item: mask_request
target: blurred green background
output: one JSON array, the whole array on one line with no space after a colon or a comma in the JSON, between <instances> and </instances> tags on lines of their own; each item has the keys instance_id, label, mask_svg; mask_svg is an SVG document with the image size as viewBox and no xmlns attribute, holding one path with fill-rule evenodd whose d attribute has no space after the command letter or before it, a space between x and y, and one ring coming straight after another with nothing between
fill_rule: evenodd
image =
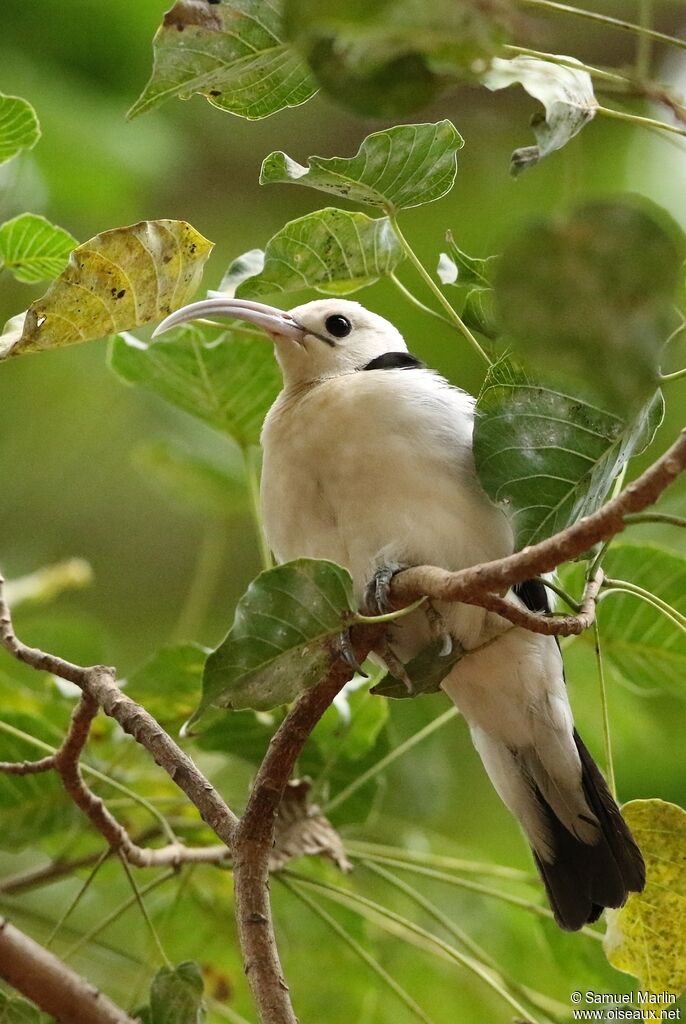
<instances>
[{"instance_id":1,"label":"blurred green background","mask_svg":"<svg viewBox=\"0 0 686 1024\"><path fill-rule=\"evenodd\" d=\"M350 155L376 123L359 121L322 99L253 124L215 110L201 99L170 103L130 124L124 116L150 74L152 36L165 8L164 0L121 0L115 7L92 0L4 0L0 66L0 91L25 97L36 107L44 133L37 147L0 170L0 221L27 210L45 215L83 240L107 228L158 217L185 219L217 244L203 283L215 288L231 258L264 243L285 221L322 205L315 192L257 185L261 159L276 148L302 161L307 155ZM55 608L66 647L87 626L94 658L117 665L124 676L179 633L179 622L208 523L162 490L135 463L135 450L145 442L172 439L220 460L231 457L228 441L141 391L125 387L107 368L105 342L8 361L0 370L0 559L10 579L66 557L83 556L95 569L91 587L62 596ZM666 208L686 227L686 148L678 142L599 117L571 144L516 181L507 174L511 149L529 143L533 102L519 92L461 89L414 119L451 118L465 139L456 186L448 198L405 216L406 231L432 270L448 227L462 248L478 256L496 252L528 219L589 197L638 190ZM530 869L524 842L488 784L459 719L451 723L393 766L380 807L364 826L346 826L350 834ZM538 918L481 897L425 884L425 890L518 978L565 1001L572 988L613 990L631 983L609 969L596 942L560 935ZM302 1021L387 1023L412 1019L293 897L278 890L276 902L287 968ZM632 693L611 676L610 704L620 798L658 796L684 804L683 700L667 693ZM156 891L149 898L173 960L195 957L205 965L221 1005L216 1020L235 1010L253 1019L232 937L229 877L199 869L178 900ZM368 935L385 967L402 981L436 1021L502 1022L513 1012L455 965L436 963L336 908L335 913L357 936ZM478 391L483 369L455 335L403 303L392 287L380 283L359 296L363 302L396 322L417 354L469 391ZM128 1006L147 971L135 962L151 957L148 939L133 910L74 962ZM212 646L221 638L232 618L233 606L260 565L248 512L230 518L219 579L200 633L190 638ZM542 22L540 48L606 64L630 64L635 57L632 37L552 17ZM568 678L579 729L598 756L603 748L591 646L568 644ZM124 897L127 887L116 864L105 867L72 922L82 926ZM402 741L446 707L442 696L391 706L391 744ZM210 764L231 802L242 805L249 776L246 766L215 757ZM4 319L24 309L43 289L18 284L6 273L0 279L0 315ZM683 422L686 381L672 385L658 447L666 447ZM25 926L43 938L49 929L44 893L39 891L22 901ZM686 25L686 4L655 3L658 24L673 32ZM686 82L686 62L656 52L654 66ZM43 633L45 612L35 608L20 619L29 638ZM640 538L677 546L677 530L644 528ZM372 878L366 891L402 907L401 898ZM49 890L61 907L77 889L71 880ZM628 17L638 3L587 4ZM664 510L683 509L684 486L664 498ZM27 854L6 861L10 872L32 861Z\"/></svg>"}]
</instances>

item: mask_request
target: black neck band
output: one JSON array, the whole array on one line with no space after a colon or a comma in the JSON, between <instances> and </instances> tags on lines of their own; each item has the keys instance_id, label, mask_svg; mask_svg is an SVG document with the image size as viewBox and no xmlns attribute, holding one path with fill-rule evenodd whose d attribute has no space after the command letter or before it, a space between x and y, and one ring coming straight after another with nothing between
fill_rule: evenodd
<instances>
[{"instance_id":1,"label":"black neck band","mask_svg":"<svg viewBox=\"0 0 686 1024\"><path fill-rule=\"evenodd\" d=\"M360 369L365 371L374 370L407 369L423 368L424 364L415 356L407 352L387 352L375 358Z\"/></svg>"}]
</instances>

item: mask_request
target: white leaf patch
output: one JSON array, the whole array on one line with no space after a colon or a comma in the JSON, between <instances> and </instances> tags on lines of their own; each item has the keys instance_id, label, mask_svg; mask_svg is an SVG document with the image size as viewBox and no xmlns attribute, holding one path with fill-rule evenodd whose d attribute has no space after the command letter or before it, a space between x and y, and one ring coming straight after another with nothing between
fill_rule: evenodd
<instances>
[{"instance_id":1,"label":"white leaf patch","mask_svg":"<svg viewBox=\"0 0 686 1024\"><path fill-rule=\"evenodd\" d=\"M513 152L511 160L511 173L517 175L552 152L561 148L583 128L594 117L598 106L590 75L580 67L569 67L527 56L519 56L510 60L494 57L489 70L483 75L483 84L493 92L516 83L521 84L525 91L543 105L545 112L534 115L531 123L538 145L519 148ZM579 63L573 58L563 56L559 58L571 64Z\"/></svg>"}]
</instances>

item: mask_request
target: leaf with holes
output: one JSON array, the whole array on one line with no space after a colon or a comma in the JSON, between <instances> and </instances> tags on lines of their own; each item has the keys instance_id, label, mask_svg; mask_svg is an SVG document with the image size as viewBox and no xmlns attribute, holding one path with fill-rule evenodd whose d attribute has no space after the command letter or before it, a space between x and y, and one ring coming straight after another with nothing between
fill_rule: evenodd
<instances>
[{"instance_id":1,"label":"leaf with holes","mask_svg":"<svg viewBox=\"0 0 686 1024\"><path fill-rule=\"evenodd\" d=\"M192 720L197 720L211 705L236 709L247 708L266 710L291 701L300 693L319 682L335 657L331 649L333 640L345 627L355 609L351 576L346 570L331 562L311 559L300 559L261 573L251 584L237 606L234 622L226 638L208 658L204 672L202 700Z\"/></svg>"},{"instance_id":2,"label":"leaf with holes","mask_svg":"<svg viewBox=\"0 0 686 1024\"><path fill-rule=\"evenodd\" d=\"M341 837L321 811L318 805L310 802L309 795L312 783L304 779L291 779L284 792L277 817L273 848L270 855L270 871L277 871L286 867L291 860L306 856L317 856L329 858L344 874L353 869L346 855Z\"/></svg>"},{"instance_id":3,"label":"leaf with holes","mask_svg":"<svg viewBox=\"0 0 686 1024\"><path fill-rule=\"evenodd\" d=\"M110 352L110 367L124 380L154 393L232 438L242 447L258 444L263 419L280 389L280 375L270 347L261 335L233 331L205 332L198 326L180 328L147 345L128 334L114 338Z\"/></svg>"},{"instance_id":4,"label":"leaf with holes","mask_svg":"<svg viewBox=\"0 0 686 1024\"><path fill-rule=\"evenodd\" d=\"M0 270L5 269L10 270L17 280L26 283L33 283L58 276L64 268L71 252L79 243L65 230L52 224L42 216L26 213L6 222L0 226Z\"/></svg>"},{"instance_id":5,"label":"leaf with holes","mask_svg":"<svg viewBox=\"0 0 686 1024\"><path fill-rule=\"evenodd\" d=\"M206 1018L203 1006L203 992L204 986L200 968L196 963L188 961L180 964L176 967L162 967L156 974L151 985L150 1002L147 1018L149 1024L203 1024Z\"/></svg>"},{"instance_id":6,"label":"leaf with holes","mask_svg":"<svg viewBox=\"0 0 686 1024\"><path fill-rule=\"evenodd\" d=\"M492 90L498 90L516 83L521 84L527 93L541 102L546 112L533 117L531 123L538 145L518 149L513 152L511 160L511 173L516 175L537 163L540 159L561 148L583 128L594 117L598 106L591 77L574 58L562 57L563 61L580 66L572 67L523 55L510 59L494 57L488 70L482 77L483 85Z\"/></svg>"},{"instance_id":7,"label":"leaf with holes","mask_svg":"<svg viewBox=\"0 0 686 1024\"><path fill-rule=\"evenodd\" d=\"M351 158L332 158L310 157L306 168L281 152L270 153L262 165L260 183L298 183L363 204L381 208L390 213L431 202L445 195L453 186L457 170L457 151L463 146L463 140L450 121L446 120L433 124L399 125L370 135L364 139L356 155Z\"/></svg>"},{"instance_id":8,"label":"leaf with holes","mask_svg":"<svg viewBox=\"0 0 686 1024\"><path fill-rule=\"evenodd\" d=\"M19 97L11 96L0 93L0 164L9 160L22 150L32 148L40 138L41 132L37 116L32 106L25 100Z\"/></svg>"},{"instance_id":9,"label":"leaf with holes","mask_svg":"<svg viewBox=\"0 0 686 1024\"><path fill-rule=\"evenodd\" d=\"M577 208L569 215L529 225L508 247L498 263L495 285L499 321L521 357L542 373L550 373L570 387L577 381L599 404L629 419L656 389L664 344L675 322L673 306L686 244L680 228L661 210L643 201L633 200L597 201Z\"/></svg>"},{"instance_id":10,"label":"leaf with holes","mask_svg":"<svg viewBox=\"0 0 686 1024\"><path fill-rule=\"evenodd\" d=\"M405 256L388 218L372 219L361 213L327 208L290 222L266 243L264 268L261 273L244 281L236 291L237 296L254 298L284 292L313 288L326 293L345 294L358 290L393 272Z\"/></svg>"},{"instance_id":11,"label":"leaf with holes","mask_svg":"<svg viewBox=\"0 0 686 1024\"><path fill-rule=\"evenodd\" d=\"M629 458L643 450L652 438L662 418L663 406L661 395L655 395L629 424L582 399L541 382L517 367L506 358L502 358L489 369L477 403L478 414L475 422L474 453L479 480L493 501L503 504L511 517L518 548L543 540L600 507L614 478Z\"/></svg>"},{"instance_id":12,"label":"leaf with holes","mask_svg":"<svg viewBox=\"0 0 686 1024\"><path fill-rule=\"evenodd\" d=\"M625 680L647 690L665 688L686 700L686 632L653 606L635 595L616 591L606 591L600 604L598 618L601 629L604 655ZM651 593L686 618L686 559L682 554L651 544L614 543L603 560L604 572L611 578L627 581ZM584 639L592 643L592 636L584 633Z\"/></svg>"},{"instance_id":13,"label":"leaf with holes","mask_svg":"<svg viewBox=\"0 0 686 1024\"><path fill-rule=\"evenodd\" d=\"M282 39L280 3L270 0L179 0L167 11L153 41L154 61L152 75L142 94L127 115L134 118L173 96L186 99L197 92L218 108L249 119L264 118L284 108L301 104L315 94L316 86L309 70L297 52Z\"/></svg>"},{"instance_id":14,"label":"leaf with holes","mask_svg":"<svg viewBox=\"0 0 686 1024\"><path fill-rule=\"evenodd\" d=\"M183 508L190 508L205 517L226 520L239 516L249 508L248 484L243 460L238 451L222 452L221 462L204 458L172 443L161 441L139 446L134 453L134 462L147 479L157 484L166 495L170 495Z\"/></svg>"},{"instance_id":15,"label":"leaf with holes","mask_svg":"<svg viewBox=\"0 0 686 1024\"><path fill-rule=\"evenodd\" d=\"M142 221L131 226L103 232L74 249L66 268L43 296L32 304L26 314L21 336L9 351L11 355L39 351L93 340L157 320L186 303L197 290L212 244L187 223L173 220Z\"/></svg>"},{"instance_id":16,"label":"leaf with holes","mask_svg":"<svg viewBox=\"0 0 686 1024\"><path fill-rule=\"evenodd\" d=\"M631 801L623 806L622 812L640 847L646 863L646 887L642 893L631 893L625 906L620 909L607 911L608 924L603 944L608 960L615 968L635 976L647 998L642 1000L644 1013L654 1010L656 1020L662 1017L658 1009L670 1007L686 986L686 933L683 910L686 899L686 811L677 805L656 799Z\"/></svg>"}]
</instances>

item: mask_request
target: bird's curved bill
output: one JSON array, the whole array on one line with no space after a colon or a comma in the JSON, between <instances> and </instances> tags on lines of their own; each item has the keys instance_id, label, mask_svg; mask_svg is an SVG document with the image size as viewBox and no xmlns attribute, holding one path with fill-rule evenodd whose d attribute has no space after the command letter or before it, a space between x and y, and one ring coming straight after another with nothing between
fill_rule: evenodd
<instances>
[{"instance_id":1,"label":"bird's curved bill","mask_svg":"<svg viewBox=\"0 0 686 1024\"><path fill-rule=\"evenodd\" d=\"M257 327L273 337L288 337L301 342L305 332L289 313L263 303L246 300L220 297L215 297L192 303L177 310L164 319L153 332L153 338L174 327L184 323L200 319L218 317L227 317L244 321Z\"/></svg>"}]
</instances>

